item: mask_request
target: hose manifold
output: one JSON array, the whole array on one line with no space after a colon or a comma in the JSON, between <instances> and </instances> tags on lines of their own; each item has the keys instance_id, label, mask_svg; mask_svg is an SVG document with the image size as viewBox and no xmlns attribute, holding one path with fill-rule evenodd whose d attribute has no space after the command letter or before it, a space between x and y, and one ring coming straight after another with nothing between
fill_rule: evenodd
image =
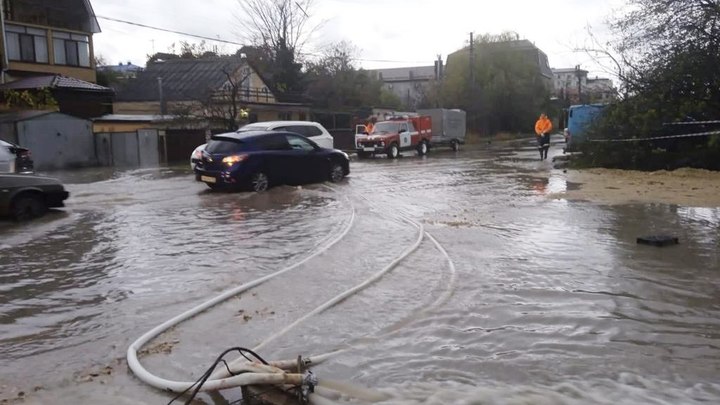
<instances>
[{"instance_id":1,"label":"hose manifold","mask_svg":"<svg viewBox=\"0 0 720 405\"><path fill-rule=\"evenodd\" d=\"M314 392L315 388L318 384L318 378L309 370L305 373L302 384L299 391L299 399L301 404L309 404L309 395Z\"/></svg>"}]
</instances>

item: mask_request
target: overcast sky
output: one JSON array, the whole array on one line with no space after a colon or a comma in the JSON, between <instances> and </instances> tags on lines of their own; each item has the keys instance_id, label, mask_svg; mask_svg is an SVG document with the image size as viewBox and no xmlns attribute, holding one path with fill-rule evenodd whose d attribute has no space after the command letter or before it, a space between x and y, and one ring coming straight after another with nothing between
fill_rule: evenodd
<instances>
[{"instance_id":1,"label":"overcast sky","mask_svg":"<svg viewBox=\"0 0 720 405\"><path fill-rule=\"evenodd\" d=\"M440 55L445 59L448 54L466 45L471 31L477 34L513 31L533 42L548 55L551 67L558 68L580 65L593 75L610 76L586 54L572 50L587 43L587 26L601 39L607 40L607 30L604 23L611 14L622 6L624 0L491 0L316 0L309 13L317 21L325 22L305 51L317 52L329 43L345 40L351 42L360 49L359 65L365 68L374 68L429 65ZM115 18L163 28L232 41L242 42L236 17L238 11L237 0L91 0L97 16ZM171 44L184 40L196 42L201 40L105 20L98 18L102 31L94 37L96 54L102 56L110 64L131 62L143 66L149 54L168 50ZM234 52L238 46L217 44L221 51Z\"/></svg>"}]
</instances>

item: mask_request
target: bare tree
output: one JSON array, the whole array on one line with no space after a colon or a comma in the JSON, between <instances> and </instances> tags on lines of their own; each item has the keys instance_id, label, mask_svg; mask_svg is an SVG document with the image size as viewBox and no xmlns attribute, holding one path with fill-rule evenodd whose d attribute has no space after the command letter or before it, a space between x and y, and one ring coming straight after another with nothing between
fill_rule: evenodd
<instances>
[{"instance_id":1,"label":"bare tree","mask_svg":"<svg viewBox=\"0 0 720 405\"><path fill-rule=\"evenodd\" d=\"M231 131L238 130L241 113L246 102L249 97L250 88L246 84L252 74L250 70L241 69L239 69L240 74L224 69L222 71L226 79L225 83L218 89L212 89L201 103L204 118L212 121L221 123L227 130Z\"/></svg>"},{"instance_id":2,"label":"bare tree","mask_svg":"<svg viewBox=\"0 0 720 405\"><path fill-rule=\"evenodd\" d=\"M357 68L354 66L360 52L359 48L352 43L347 41L340 41L340 42L329 44L323 47L322 55L316 62L307 64L308 69L315 68L321 68L331 75L336 75L341 72L345 72Z\"/></svg>"},{"instance_id":3,"label":"bare tree","mask_svg":"<svg viewBox=\"0 0 720 405\"><path fill-rule=\"evenodd\" d=\"M256 46L268 46L274 50L286 48L295 55L300 52L311 36L319 27L319 25L311 25L310 15L314 0L238 0L241 12L236 17L242 30L243 39Z\"/></svg>"}]
</instances>

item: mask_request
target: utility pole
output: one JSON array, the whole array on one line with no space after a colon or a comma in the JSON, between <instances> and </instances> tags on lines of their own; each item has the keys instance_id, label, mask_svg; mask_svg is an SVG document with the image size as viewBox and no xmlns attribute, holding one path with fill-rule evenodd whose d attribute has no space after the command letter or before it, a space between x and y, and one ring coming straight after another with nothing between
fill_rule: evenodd
<instances>
[{"instance_id":1,"label":"utility pole","mask_svg":"<svg viewBox=\"0 0 720 405\"><path fill-rule=\"evenodd\" d=\"M435 74L436 84L435 89L436 95L435 93L436 108L440 108L443 104L441 99L442 95L442 91L444 78L444 68L443 64L442 55L438 54L437 59L435 63Z\"/></svg>"},{"instance_id":2,"label":"utility pole","mask_svg":"<svg viewBox=\"0 0 720 405\"><path fill-rule=\"evenodd\" d=\"M157 79L158 83L158 87L160 106L160 115L165 116L163 115L167 115L167 107L164 95L163 86L163 81L162 77L158 77Z\"/></svg>"},{"instance_id":3,"label":"utility pole","mask_svg":"<svg viewBox=\"0 0 720 405\"><path fill-rule=\"evenodd\" d=\"M474 89L475 79L474 63L475 59L474 54L474 34L472 31L470 34L469 59L470 78L471 90Z\"/></svg>"},{"instance_id":4,"label":"utility pole","mask_svg":"<svg viewBox=\"0 0 720 405\"><path fill-rule=\"evenodd\" d=\"M0 72L0 81L3 85L6 81L6 72L9 68L9 58L7 54L7 48L8 50L7 41L7 35L5 29L5 18L4 1L0 1L0 28L2 31L2 35L3 39L2 44L2 53L3 57L2 62L2 68Z\"/></svg>"},{"instance_id":5,"label":"utility pole","mask_svg":"<svg viewBox=\"0 0 720 405\"><path fill-rule=\"evenodd\" d=\"M578 102L579 104L583 104L582 97L582 76L580 70L580 65L576 65L576 72L578 91Z\"/></svg>"}]
</instances>

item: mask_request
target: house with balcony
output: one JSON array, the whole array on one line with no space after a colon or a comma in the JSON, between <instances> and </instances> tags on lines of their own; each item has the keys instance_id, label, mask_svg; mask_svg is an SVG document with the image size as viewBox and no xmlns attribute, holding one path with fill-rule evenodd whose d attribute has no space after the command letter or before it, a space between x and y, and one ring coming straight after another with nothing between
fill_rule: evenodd
<instances>
[{"instance_id":1,"label":"house with balcony","mask_svg":"<svg viewBox=\"0 0 720 405\"><path fill-rule=\"evenodd\" d=\"M128 80L118 92L113 108L116 114L167 115L202 121L212 129L231 128L235 123L277 120L307 120L310 113L309 105L295 102L276 89L272 88L270 82L244 57L240 55L232 56L215 56L189 59L175 58L150 62L136 77Z\"/></svg>"},{"instance_id":2,"label":"house with balcony","mask_svg":"<svg viewBox=\"0 0 720 405\"><path fill-rule=\"evenodd\" d=\"M89 0L2 0L0 18L0 37L2 70L0 74L0 92L10 91L34 94L49 91L57 103L59 112L83 118L89 118L112 112L112 100L114 93L111 89L97 85L93 45L93 35L101 31ZM16 108L16 106L7 107L7 100L3 98L4 108Z\"/></svg>"},{"instance_id":3,"label":"house with balcony","mask_svg":"<svg viewBox=\"0 0 720 405\"><path fill-rule=\"evenodd\" d=\"M2 0L3 47L3 72L6 82L30 76L47 75L61 75L95 83L96 79L92 36L101 31L89 0Z\"/></svg>"}]
</instances>

